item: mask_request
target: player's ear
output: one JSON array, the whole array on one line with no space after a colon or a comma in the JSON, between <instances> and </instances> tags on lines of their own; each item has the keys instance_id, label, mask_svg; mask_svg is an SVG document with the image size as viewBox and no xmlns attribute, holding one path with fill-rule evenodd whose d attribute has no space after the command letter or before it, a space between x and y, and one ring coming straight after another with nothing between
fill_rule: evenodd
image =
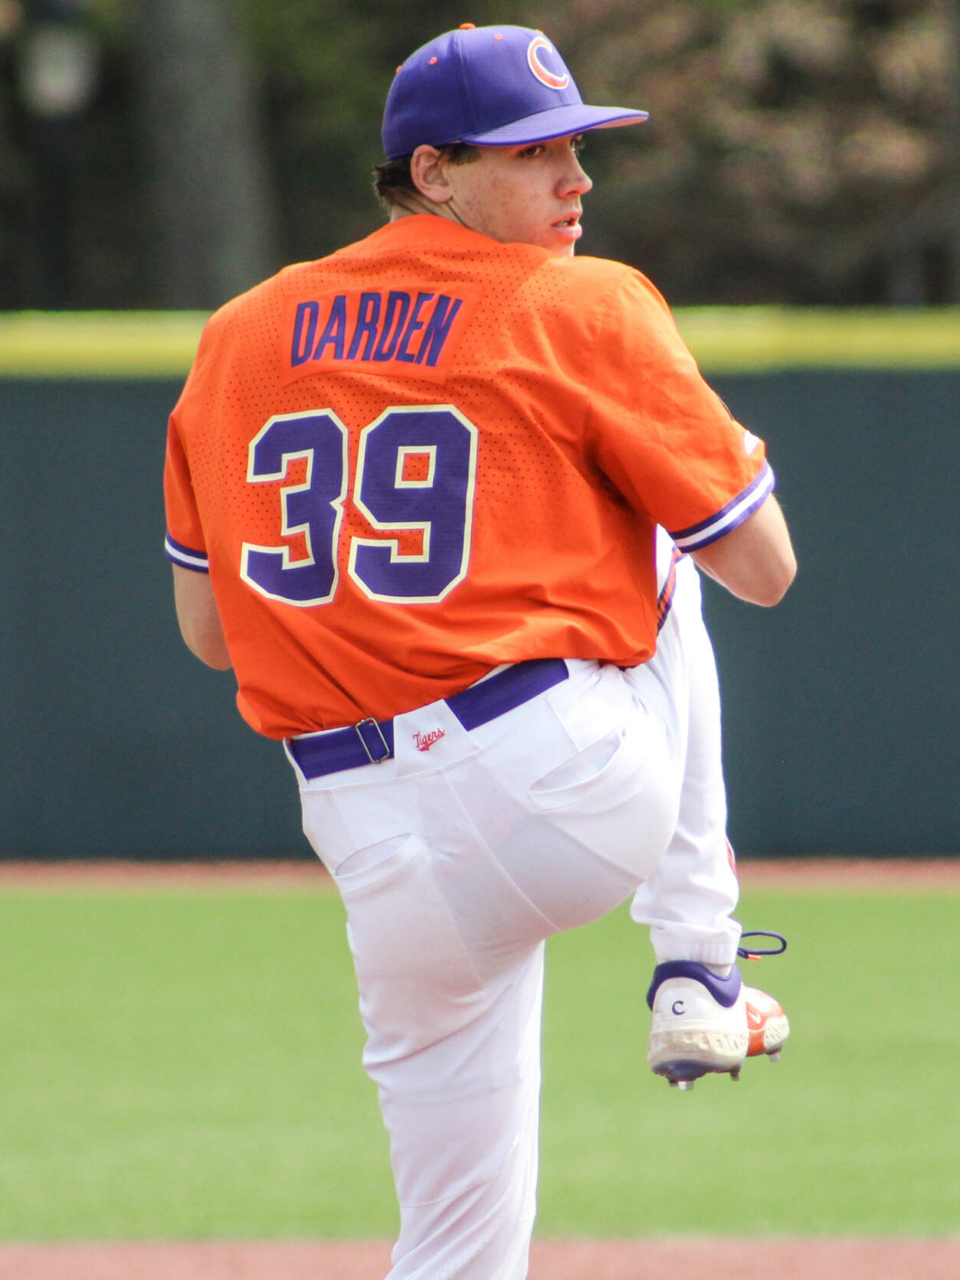
<instances>
[{"instance_id":1,"label":"player's ear","mask_svg":"<svg viewBox=\"0 0 960 1280\"><path fill-rule=\"evenodd\" d=\"M441 204L450 200L453 195L441 152L430 145L421 145L413 152L410 162L411 179L419 192L426 198L434 203Z\"/></svg>"}]
</instances>

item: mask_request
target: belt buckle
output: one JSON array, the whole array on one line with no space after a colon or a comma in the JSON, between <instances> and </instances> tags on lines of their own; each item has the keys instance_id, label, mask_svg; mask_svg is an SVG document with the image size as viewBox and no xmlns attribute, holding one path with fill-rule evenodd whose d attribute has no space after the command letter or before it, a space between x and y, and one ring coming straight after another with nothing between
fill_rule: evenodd
<instances>
[{"instance_id":1,"label":"belt buckle","mask_svg":"<svg viewBox=\"0 0 960 1280\"><path fill-rule=\"evenodd\" d=\"M368 717L356 723L354 727L360 741L366 753L370 763L380 763L391 756L391 751L378 722L374 717ZM372 725L383 748L383 754L374 756L363 735L362 729Z\"/></svg>"}]
</instances>

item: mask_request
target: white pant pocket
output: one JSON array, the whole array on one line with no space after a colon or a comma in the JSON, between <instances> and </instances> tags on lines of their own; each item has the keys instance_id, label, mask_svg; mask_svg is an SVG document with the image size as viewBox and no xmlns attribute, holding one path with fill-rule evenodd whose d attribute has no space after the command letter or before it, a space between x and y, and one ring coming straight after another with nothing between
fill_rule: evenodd
<instances>
[{"instance_id":1,"label":"white pant pocket","mask_svg":"<svg viewBox=\"0 0 960 1280\"><path fill-rule=\"evenodd\" d=\"M565 840L592 853L640 881L649 876L666 848L676 823L679 800L680 771L670 751L664 727L645 722L608 735L550 773L527 791L531 814Z\"/></svg>"},{"instance_id":2,"label":"white pant pocket","mask_svg":"<svg viewBox=\"0 0 960 1280\"><path fill-rule=\"evenodd\" d=\"M333 876L341 893L345 895L362 888L369 888L389 879L401 871L423 848L421 841L412 834L404 833L356 850L340 862Z\"/></svg>"},{"instance_id":3,"label":"white pant pocket","mask_svg":"<svg viewBox=\"0 0 960 1280\"><path fill-rule=\"evenodd\" d=\"M631 753L626 748L626 730L618 729L602 738L534 783L528 792L530 802L538 811L547 812L579 805L595 791L602 788L618 776L620 772L631 764Z\"/></svg>"}]
</instances>

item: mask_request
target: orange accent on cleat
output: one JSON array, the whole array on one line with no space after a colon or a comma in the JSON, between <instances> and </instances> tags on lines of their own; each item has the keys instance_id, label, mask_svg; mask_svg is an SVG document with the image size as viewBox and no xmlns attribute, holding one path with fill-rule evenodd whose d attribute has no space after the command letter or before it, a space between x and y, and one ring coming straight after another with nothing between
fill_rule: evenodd
<instances>
[{"instance_id":1,"label":"orange accent on cleat","mask_svg":"<svg viewBox=\"0 0 960 1280\"><path fill-rule=\"evenodd\" d=\"M789 1024L783 1009L777 1001L766 993L754 988L744 987L744 994L749 1040L747 1057L765 1054L778 1056L789 1034Z\"/></svg>"}]
</instances>

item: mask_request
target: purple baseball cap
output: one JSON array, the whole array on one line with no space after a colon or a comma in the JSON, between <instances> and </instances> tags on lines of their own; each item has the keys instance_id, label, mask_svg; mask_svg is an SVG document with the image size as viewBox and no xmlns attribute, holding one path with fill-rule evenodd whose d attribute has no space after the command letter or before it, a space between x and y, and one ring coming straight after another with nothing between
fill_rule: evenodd
<instances>
[{"instance_id":1,"label":"purple baseball cap","mask_svg":"<svg viewBox=\"0 0 960 1280\"><path fill-rule=\"evenodd\" d=\"M479 145L524 145L595 129L646 121L648 113L627 108L586 106L570 73L550 41L538 30L508 25L477 27L466 23L460 29L444 34L415 51L398 70L386 100L382 134L385 153L390 160L408 155L422 144L438 147L457 142Z\"/></svg>"}]
</instances>

